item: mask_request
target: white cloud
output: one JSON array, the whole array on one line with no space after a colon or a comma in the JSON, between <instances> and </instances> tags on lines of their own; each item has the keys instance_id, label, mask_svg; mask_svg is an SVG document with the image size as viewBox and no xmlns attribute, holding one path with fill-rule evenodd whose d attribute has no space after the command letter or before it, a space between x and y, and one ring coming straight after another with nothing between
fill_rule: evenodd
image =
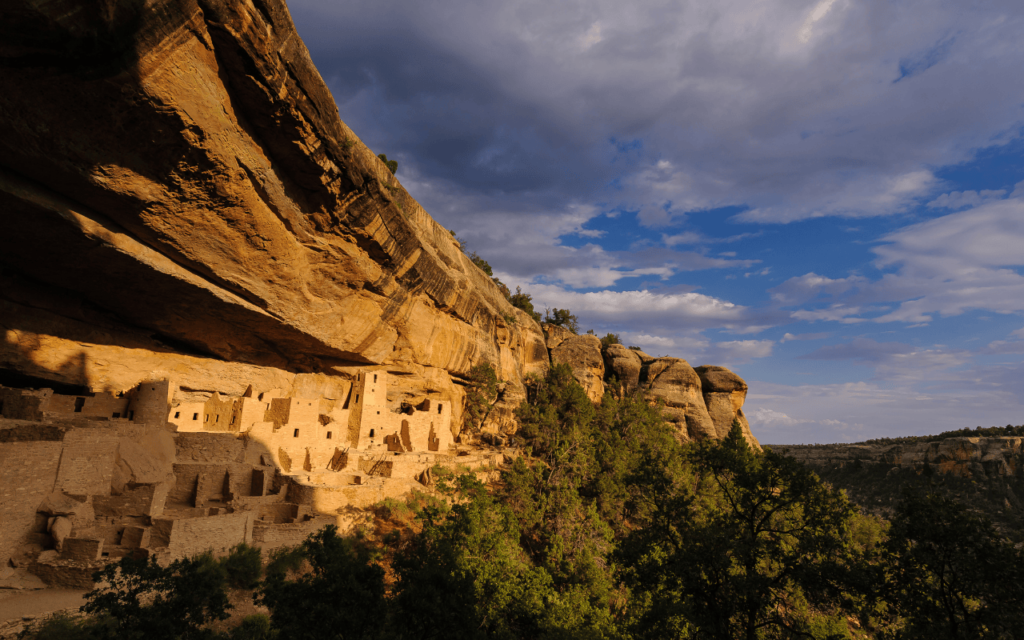
<instances>
[{"instance_id":1,"label":"white cloud","mask_svg":"<svg viewBox=\"0 0 1024 640\"><path fill-rule=\"evenodd\" d=\"M769 291L773 300L783 305L790 306L802 303L822 295L836 296L846 292L858 285L864 283L867 279L857 276L851 276L840 279L833 279L811 272L804 275L788 279L780 285Z\"/></svg>"},{"instance_id":2,"label":"white cloud","mask_svg":"<svg viewBox=\"0 0 1024 640\"><path fill-rule=\"evenodd\" d=\"M588 324L615 325L634 327L671 327L678 331L724 326L742 328L748 325L748 308L723 300L694 292L662 294L648 290L576 292L557 285L529 284L528 291L533 297L535 306L554 308L569 308Z\"/></svg>"},{"instance_id":3,"label":"white cloud","mask_svg":"<svg viewBox=\"0 0 1024 640\"><path fill-rule=\"evenodd\" d=\"M717 362L721 362L729 365L747 362L752 359L769 357L772 353L774 345L773 340L739 340L737 341L727 341L714 343L713 347L704 354L705 358Z\"/></svg>"},{"instance_id":4,"label":"white cloud","mask_svg":"<svg viewBox=\"0 0 1024 640\"><path fill-rule=\"evenodd\" d=\"M756 408L746 414L751 425L755 427L764 426L770 427L780 425L791 426L808 421L804 420L797 420L781 412L766 408Z\"/></svg>"},{"instance_id":5,"label":"white cloud","mask_svg":"<svg viewBox=\"0 0 1024 640\"><path fill-rule=\"evenodd\" d=\"M976 191L971 190L967 191L955 191L941 195L927 204L928 208L939 208L955 210L976 207L986 201L1000 198L1006 194L1006 190L988 190Z\"/></svg>"},{"instance_id":6,"label":"white cloud","mask_svg":"<svg viewBox=\"0 0 1024 640\"><path fill-rule=\"evenodd\" d=\"M854 317L861 312L860 307L848 307L844 304L836 303L825 309L813 310L800 310L792 312L791 317L795 319L812 322L817 321L836 321L845 324L853 324L866 321L862 318Z\"/></svg>"},{"instance_id":7,"label":"white cloud","mask_svg":"<svg viewBox=\"0 0 1024 640\"><path fill-rule=\"evenodd\" d=\"M783 343L790 341L798 341L819 340L831 337L832 333L815 333L797 334L797 335L787 332L778 342Z\"/></svg>"}]
</instances>

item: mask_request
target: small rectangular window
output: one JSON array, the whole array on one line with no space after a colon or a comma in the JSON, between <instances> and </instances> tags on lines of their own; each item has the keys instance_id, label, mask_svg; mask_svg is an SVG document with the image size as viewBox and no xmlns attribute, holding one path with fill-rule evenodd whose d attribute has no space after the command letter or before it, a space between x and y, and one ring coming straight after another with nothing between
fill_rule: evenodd
<instances>
[{"instance_id":1,"label":"small rectangular window","mask_svg":"<svg viewBox=\"0 0 1024 640\"><path fill-rule=\"evenodd\" d=\"M235 421L236 416L232 416L230 423L231 424L233 425Z\"/></svg>"},{"instance_id":2,"label":"small rectangular window","mask_svg":"<svg viewBox=\"0 0 1024 640\"><path fill-rule=\"evenodd\" d=\"M210 416L208 415L206 415L204 421L204 422L208 422Z\"/></svg>"},{"instance_id":3,"label":"small rectangular window","mask_svg":"<svg viewBox=\"0 0 1024 640\"><path fill-rule=\"evenodd\" d=\"M332 439L332 432L330 431L328 431L326 435L326 439Z\"/></svg>"},{"instance_id":4,"label":"small rectangular window","mask_svg":"<svg viewBox=\"0 0 1024 640\"><path fill-rule=\"evenodd\" d=\"M132 410L128 412L128 418L129 420L133 420L134 418L134 411Z\"/></svg>"},{"instance_id":5,"label":"small rectangular window","mask_svg":"<svg viewBox=\"0 0 1024 640\"><path fill-rule=\"evenodd\" d=\"M180 412L175 412L174 418L177 419L180 417Z\"/></svg>"},{"instance_id":6,"label":"small rectangular window","mask_svg":"<svg viewBox=\"0 0 1024 640\"><path fill-rule=\"evenodd\" d=\"M118 412L114 412L112 417L115 419L121 418L120 417L120 413Z\"/></svg>"},{"instance_id":7,"label":"small rectangular window","mask_svg":"<svg viewBox=\"0 0 1024 640\"><path fill-rule=\"evenodd\" d=\"M374 374L373 382L376 383L377 381L377 374Z\"/></svg>"},{"instance_id":8,"label":"small rectangular window","mask_svg":"<svg viewBox=\"0 0 1024 640\"><path fill-rule=\"evenodd\" d=\"M295 429L294 432L293 437L299 437L299 429Z\"/></svg>"},{"instance_id":9,"label":"small rectangular window","mask_svg":"<svg viewBox=\"0 0 1024 640\"><path fill-rule=\"evenodd\" d=\"M78 413L82 412L85 402L85 398L76 398L74 404L74 413Z\"/></svg>"},{"instance_id":10,"label":"small rectangular window","mask_svg":"<svg viewBox=\"0 0 1024 640\"><path fill-rule=\"evenodd\" d=\"M438 414L440 415L442 412L443 405L440 403L438 403Z\"/></svg>"},{"instance_id":11,"label":"small rectangular window","mask_svg":"<svg viewBox=\"0 0 1024 640\"><path fill-rule=\"evenodd\" d=\"M217 414L215 421L215 422L219 422L219 420L220 416L218 415Z\"/></svg>"},{"instance_id":12,"label":"small rectangular window","mask_svg":"<svg viewBox=\"0 0 1024 640\"><path fill-rule=\"evenodd\" d=\"M194 413L193 416L192 420L194 421L198 420L198 413Z\"/></svg>"},{"instance_id":13,"label":"small rectangular window","mask_svg":"<svg viewBox=\"0 0 1024 640\"><path fill-rule=\"evenodd\" d=\"M355 402L358 403L359 403L359 394L356 394L356 397Z\"/></svg>"}]
</instances>

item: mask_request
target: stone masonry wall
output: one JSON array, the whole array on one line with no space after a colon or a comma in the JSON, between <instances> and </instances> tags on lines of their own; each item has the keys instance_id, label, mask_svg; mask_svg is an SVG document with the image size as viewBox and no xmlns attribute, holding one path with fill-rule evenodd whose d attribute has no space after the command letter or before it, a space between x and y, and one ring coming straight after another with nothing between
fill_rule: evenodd
<instances>
[{"instance_id":1,"label":"stone masonry wall","mask_svg":"<svg viewBox=\"0 0 1024 640\"><path fill-rule=\"evenodd\" d=\"M62 443L58 441L38 441L34 442L0 442L0 511L4 515L0 525L0 566L6 566L7 559L16 552L26 535L31 532L36 520L36 509L53 489L56 478Z\"/></svg>"},{"instance_id":2,"label":"stone masonry wall","mask_svg":"<svg viewBox=\"0 0 1024 640\"><path fill-rule=\"evenodd\" d=\"M72 495L109 495L118 442L116 428L92 428L90 429L76 429L67 433L64 440L64 447L60 457L60 465L55 490Z\"/></svg>"}]
</instances>

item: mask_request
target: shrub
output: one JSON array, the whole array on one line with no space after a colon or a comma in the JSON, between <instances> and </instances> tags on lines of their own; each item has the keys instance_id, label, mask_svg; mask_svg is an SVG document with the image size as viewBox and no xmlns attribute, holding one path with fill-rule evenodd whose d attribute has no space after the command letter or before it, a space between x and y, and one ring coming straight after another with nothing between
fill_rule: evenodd
<instances>
[{"instance_id":1,"label":"shrub","mask_svg":"<svg viewBox=\"0 0 1024 640\"><path fill-rule=\"evenodd\" d=\"M386 154L378 154L378 158L384 163L393 175L397 173L397 169L398 165L397 161L392 160L388 160Z\"/></svg>"},{"instance_id":2,"label":"shrub","mask_svg":"<svg viewBox=\"0 0 1024 640\"><path fill-rule=\"evenodd\" d=\"M270 554L265 572L268 576L272 574L284 574L290 572L296 572L301 568L305 560L305 553L301 546L284 547L273 550Z\"/></svg>"},{"instance_id":3,"label":"shrub","mask_svg":"<svg viewBox=\"0 0 1024 640\"><path fill-rule=\"evenodd\" d=\"M279 631L272 629L270 617L265 614L254 614L245 617L240 625L233 630L230 636L231 640L273 640L279 637Z\"/></svg>"},{"instance_id":4,"label":"shrub","mask_svg":"<svg viewBox=\"0 0 1024 640\"><path fill-rule=\"evenodd\" d=\"M489 263L481 257L475 252L469 252L467 255L473 263L475 265L479 268L489 277L493 277L493 270Z\"/></svg>"},{"instance_id":5,"label":"shrub","mask_svg":"<svg viewBox=\"0 0 1024 640\"><path fill-rule=\"evenodd\" d=\"M262 562L260 549L249 545L243 542L233 547L229 555L221 561L227 574L228 583L234 588L243 589L252 589L257 586L262 574Z\"/></svg>"},{"instance_id":6,"label":"shrub","mask_svg":"<svg viewBox=\"0 0 1024 640\"><path fill-rule=\"evenodd\" d=\"M609 333L600 339L601 340L602 348L606 348L613 344L621 344L620 339L618 335L613 333Z\"/></svg>"}]
</instances>

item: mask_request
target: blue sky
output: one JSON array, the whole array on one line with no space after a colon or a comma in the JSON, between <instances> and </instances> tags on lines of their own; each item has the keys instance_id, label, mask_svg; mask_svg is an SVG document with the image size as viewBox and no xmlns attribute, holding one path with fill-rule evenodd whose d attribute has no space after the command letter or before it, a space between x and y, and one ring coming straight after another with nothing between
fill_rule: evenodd
<instances>
[{"instance_id":1,"label":"blue sky","mask_svg":"<svg viewBox=\"0 0 1024 640\"><path fill-rule=\"evenodd\" d=\"M549 3L536 0L330 3L294 0L289 5L297 26L345 121L370 148L399 161L399 179L439 222L457 231L505 283L531 293L540 307L568 307L600 335L610 331L649 353L732 367L751 385L745 409L755 435L764 443L833 442L1024 422L1024 37L1024 3L1007 0L968 3L940 0L648 0Z\"/></svg>"}]
</instances>

